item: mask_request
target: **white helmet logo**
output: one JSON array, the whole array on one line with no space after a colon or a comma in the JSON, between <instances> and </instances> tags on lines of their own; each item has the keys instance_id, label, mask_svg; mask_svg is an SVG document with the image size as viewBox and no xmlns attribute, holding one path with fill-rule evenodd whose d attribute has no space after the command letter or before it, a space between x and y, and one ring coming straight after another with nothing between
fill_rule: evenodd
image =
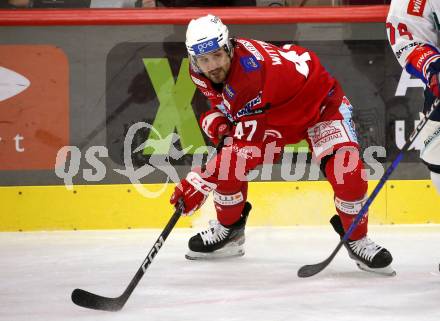
<instances>
[{"instance_id":1,"label":"white helmet logo","mask_svg":"<svg viewBox=\"0 0 440 321\"><path fill-rule=\"evenodd\" d=\"M220 48L218 43L216 39L210 39L200 43L199 43L193 46L194 53L197 55L205 54Z\"/></svg>"},{"instance_id":2,"label":"white helmet logo","mask_svg":"<svg viewBox=\"0 0 440 321\"><path fill-rule=\"evenodd\" d=\"M30 82L27 78L20 74L12 70L0 66L0 102L4 101L15 96L19 94L25 90L30 86Z\"/></svg>"},{"instance_id":3,"label":"white helmet logo","mask_svg":"<svg viewBox=\"0 0 440 321\"><path fill-rule=\"evenodd\" d=\"M213 46L213 42L211 39L211 41L199 44L198 47L200 53L204 52L207 48L209 48Z\"/></svg>"}]
</instances>

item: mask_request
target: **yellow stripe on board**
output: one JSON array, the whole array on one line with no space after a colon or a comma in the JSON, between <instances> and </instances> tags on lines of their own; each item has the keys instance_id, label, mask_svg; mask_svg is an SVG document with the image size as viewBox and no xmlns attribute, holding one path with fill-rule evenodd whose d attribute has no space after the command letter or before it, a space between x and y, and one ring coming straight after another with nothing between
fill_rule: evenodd
<instances>
[{"instance_id":1,"label":"yellow stripe on board","mask_svg":"<svg viewBox=\"0 0 440 321\"><path fill-rule=\"evenodd\" d=\"M0 215L0 231L62 230L83 229L163 228L173 212L173 207L167 202L175 185L152 184L141 185L151 193L160 191L164 187L163 193L154 198L147 198L141 195L133 184L125 185L79 185L70 190L63 186L46 186L0 187L1 210ZM305 182L253 182L249 184L249 200L253 206L248 225L253 226L321 225L328 224L328 220L335 212L332 199L333 195L329 183L325 181ZM370 208L369 219L372 224L401 224L440 223L440 198L429 180L394 180L387 183ZM210 198L200 212L190 217L181 218L176 227L206 226L207 220L215 218L215 210ZM369 183L369 193L375 187L377 182L373 181Z\"/></svg>"},{"instance_id":2,"label":"yellow stripe on board","mask_svg":"<svg viewBox=\"0 0 440 321\"><path fill-rule=\"evenodd\" d=\"M399 181L391 181L387 187L387 200L388 198L387 211L388 215L386 223L402 224L425 223L440 223L440 196L436 191L436 189L429 180L403 180Z\"/></svg>"}]
</instances>

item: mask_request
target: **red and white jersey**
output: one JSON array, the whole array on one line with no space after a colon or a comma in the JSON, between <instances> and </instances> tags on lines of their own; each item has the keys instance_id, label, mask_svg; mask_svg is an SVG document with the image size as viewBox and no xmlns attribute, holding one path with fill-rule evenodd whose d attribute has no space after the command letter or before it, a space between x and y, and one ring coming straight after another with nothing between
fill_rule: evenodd
<instances>
[{"instance_id":1,"label":"red and white jersey","mask_svg":"<svg viewBox=\"0 0 440 321\"><path fill-rule=\"evenodd\" d=\"M409 73L427 82L427 69L430 63L440 58L439 44L440 16L440 0L392 0L386 23L389 41L392 47L393 51L399 62Z\"/></svg>"},{"instance_id":2,"label":"red and white jersey","mask_svg":"<svg viewBox=\"0 0 440 321\"><path fill-rule=\"evenodd\" d=\"M226 115L234 125L234 138L251 144L265 141L267 137L272 137L283 145L289 143L295 143L306 137L308 128L317 122L320 116L320 110L326 97L334 86L336 81L324 68L315 54L307 49L294 45L287 45L282 48L262 41L240 38L233 39L234 47L233 56L229 73L223 85L219 86L213 85L209 79L191 69L191 77L198 89L210 100L212 108L216 108Z\"/></svg>"}]
</instances>

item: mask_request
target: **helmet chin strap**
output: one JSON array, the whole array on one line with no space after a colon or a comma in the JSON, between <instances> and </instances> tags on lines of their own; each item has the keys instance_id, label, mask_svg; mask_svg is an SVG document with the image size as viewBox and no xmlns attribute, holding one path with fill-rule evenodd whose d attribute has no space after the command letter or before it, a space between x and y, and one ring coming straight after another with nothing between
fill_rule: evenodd
<instances>
[{"instance_id":1,"label":"helmet chin strap","mask_svg":"<svg viewBox=\"0 0 440 321\"><path fill-rule=\"evenodd\" d=\"M232 41L233 40L229 40L229 48L226 44L224 47L224 49L228 54L231 59L233 58L234 51L234 47Z\"/></svg>"},{"instance_id":2,"label":"helmet chin strap","mask_svg":"<svg viewBox=\"0 0 440 321\"><path fill-rule=\"evenodd\" d=\"M193 71L197 73L201 74L203 73L199 66L197 64L195 57L189 54L188 53L189 62L190 60L190 65Z\"/></svg>"}]
</instances>

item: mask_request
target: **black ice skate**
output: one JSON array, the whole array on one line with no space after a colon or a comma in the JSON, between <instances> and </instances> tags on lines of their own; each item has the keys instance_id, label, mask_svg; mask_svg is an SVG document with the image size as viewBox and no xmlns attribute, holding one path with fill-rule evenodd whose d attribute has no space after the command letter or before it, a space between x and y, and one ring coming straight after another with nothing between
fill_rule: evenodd
<instances>
[{"instance_id":1,"label":"black ice skate","mask_svg":"<svg viewBox=\"0 0 440 321\"><path fill-rule=\"evenodd\" d=\"M244 235L246 221L251 209L251 203L246 202L239 221L229 226L224 226L217 221L216 220L210 221L210 227L206 230L201 232L190 238L188 245L189 247L189 251L185 257L190 260L209 259L232 257L240 256L244 255L244 251L245 233Z\"/></svg>"},{"instance_id":2,"label":"black ice skate","mask_svg":"<svg viewBox=\"0 0 440 321\"><path fill-rule=\"evenodd\" d=\"M353 241L349 240L343 244L346 248L351 259L355 261L358 268L365 271L372 272L388 276L393 276L397 274L391 266L393 258L388 250L376 244L366 236L361 239ZM342 238L345 233L342 223L338 215L334 215L331 219L330 222L334 229L340 236Z\"/></svg>"}]
</instances>

